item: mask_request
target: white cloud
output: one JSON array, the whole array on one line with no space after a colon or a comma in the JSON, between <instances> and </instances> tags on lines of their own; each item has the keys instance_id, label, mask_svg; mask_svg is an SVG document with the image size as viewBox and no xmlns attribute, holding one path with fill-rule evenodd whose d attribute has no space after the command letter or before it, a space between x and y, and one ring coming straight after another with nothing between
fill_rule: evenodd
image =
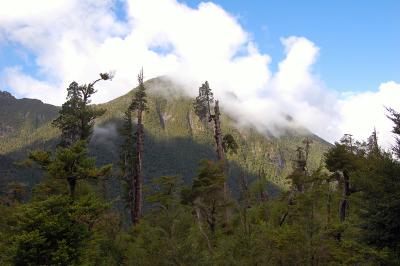
<instances>
[{"instance_id":1,"label":"white cloud","mask_svg":"<svg viewBox=\"0 0 400 266\"><path fill-rule=\"evenodd\" d=\"M1 3L2 8L0 10L0 23L16 23L22 24L31 21L32 19L37 20L41 20L45 19L55 13L63 12L61 10L67 10L77 3L75 0L38 0L34 1L18 0L14 0Z\"/></svg>"},{"instance_id":2,"label":"white cloud","mask_svg":"<svg viewBox=\"0 0 400 266\"><path fill-rule=\"evenodd\" d=\"M61 91L56 90L45 82L39 81L21 72L20 68L16 67L4 69L2 74L0 77L1 80L0 87L4 87L11 85L14 91L18 91L19 94L27 98L42 99L45 95L46 100L50 102L57 102L60 97L65 97L66 93L64 91L60 92Z\"/></svg>"},{"instance_id":3,"label":"white cloud","mask_svg":"<svg viewBox=\"0 0 400 266\"><path fill-rule=\"evenodd\" d=\"M394 83L383 84L378 92L358 94L339 100L337 93L328 90L320 79L313 74L312 68L318 56L319 48L307 38L293 36L281 39L286 55L275 74L269 70L270 56L259 51L256 44L235 18L220 7L212 3L202 3L196 8L191 8L174 0L126 0L127 21L120 21L112 11L117 0L96 1L92 0L61 0L57 1L43 0L33 1L15 0L5 2L0 10L0 42L17 42L34 54L41 80L35 79L12 65L1 73L0 88L11 88L17 96L38 98L51 103L60 104L64 101L65 89L72 80L85 84L96 78L99 72L115 70L117 74L113 82L102 82L93 102L103 102L121 95L136 85L136 75L140 68L144 67L146 79L167 74L183 83L189 84L187 93L194 96L201 82L208 80L224 108L236 117L241 124L253 124L263 131L268 130L279 134L278 125L294 125L286 119L286 115L293 117L297 125L302 125L329 141L337 140L343 133L351 132L357 137L364 138L376 126L384 139L389 139L390 122L385 118L382 105L395 106L394 96L399 94L399 85ZM362 119L367 114L375 119Z\"/></svg>"},{"instance_id":4,"label":"white cloud","mask_svg":"<svg viewBox=\"0 0 400 266\"><path fill-rule=\"evenodd\" d=\"M364 140L370 136L375 126L382 145L388 149L393 142L393 135L391 132L393 126L392 122L385 117L388 113L385 108L389 107L399 111L400 85L392 81L381 84L377 92L366 92L347 96L345 99L340 101L342 119L340 126L340 131L353 134L356 139Z\"/></svg>"}]
</instances>

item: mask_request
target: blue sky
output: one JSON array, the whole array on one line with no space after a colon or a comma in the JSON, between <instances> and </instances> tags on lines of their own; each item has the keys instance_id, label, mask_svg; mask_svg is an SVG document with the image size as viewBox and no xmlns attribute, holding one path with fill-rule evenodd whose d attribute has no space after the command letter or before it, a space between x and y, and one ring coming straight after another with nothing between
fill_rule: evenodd
<instances>
[{"instance_id":1,"label":"blue sky","mask_svg":"<svg viewBox=\"0 0 400 266\"><path fill-rule=\"evenodd\" d=\"M276 71L278 64L285 56L280 39L282 37L293 36L303 36L314 42L320 49L319 58L313 67L316 75L319 75L326 84L328 88L339 91L376 91L380 83L387 81L400 81L400 1L395 0L373 1L347 1L343 0L333 1L324 1L310 0L304 1L282 0L249 1L229 0L216 0L212 2L219 5L238 19L243 28L249 32L260 50L272 57L271 70ZM35 63L35 55L17 43L13 42L0 43L0 68L18 66L26 73L40 79ZM122 1L117 1L117 15L121 20L126 16ZM191 7L195 8L203 1L193 0L181 1Z\"/></svg>"},{"instance_id":2,"label":"blue sky","mask_svg":"<svg viewBox=\"0 0 400 266\"><path fill-rule=\"evenodd\" d=\"M316 74L320 75L330 89L344 91L350 91L377 90L380 83L391 80L400 82L400 1L394 0L372 1L373 0L355 1L337 0L333 1L309 0L300 1L292 0L262 0L250 1L228 0L217 0L213 2L221 6L230 13L238 18L244 29L251 33L260 50L272 56L271 68L275 70L277 65L285 55L279 38L293 35L306 37L315 43L320 49L320 55L314 67ZM188 0L183 2L192 7L196 7L202 1Z\"/></svg>"},{"instance_id":3,"label":"blue sky","mask_svg":"<svg viewBox=\"0 0 400 266\"><path fill-rule=\"evenodd\" d=\"M286 122L284 113L291 115L297 123L329 141L335 141L345 133L351 133L358 139L366 139L375 127L388 146L393 139L391 132L392 125L385 115L385 106L400 108L400 1L365 1L267 0L261 1L217 0L205 3L197 0L114 0L104 1L82 0L13 0L0 7L0 90L8 90L17 97L37 98L47 103L61 105L65 99L67 86L73 80L83 83L91 82L101 71L116 70L116 75L112 82L103 82L93 98L94 103L106 102L124 94L137 85L135 74L144 66L146 79L166 75L186 85L186 93L192 97L197 93L199 84L205 80L209 81L224 110L244 123L251 124L261 131L275 129L275 125Z\"/></svg>"}]
</instances>

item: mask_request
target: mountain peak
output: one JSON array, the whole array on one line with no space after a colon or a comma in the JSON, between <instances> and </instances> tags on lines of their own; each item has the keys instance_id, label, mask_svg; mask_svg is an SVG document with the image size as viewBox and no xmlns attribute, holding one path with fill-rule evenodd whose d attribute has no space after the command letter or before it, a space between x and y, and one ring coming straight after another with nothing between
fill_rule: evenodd
<instances>
[{"instance_id":1,"label":"mountain peak","mask_svg":"<svg viewBox=\"0 0 400 266\"><path fill-rule=\"evenodd\" d=\"M16 99L12 94L6 91L0 91L0 99Z\"/></svg>"}]
</instances>

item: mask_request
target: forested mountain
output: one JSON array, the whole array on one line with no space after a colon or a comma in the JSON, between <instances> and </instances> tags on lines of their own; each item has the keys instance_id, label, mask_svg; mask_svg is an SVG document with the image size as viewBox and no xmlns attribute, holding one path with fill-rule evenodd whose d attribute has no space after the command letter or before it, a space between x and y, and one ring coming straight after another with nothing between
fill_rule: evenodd
<instances>
[{"instance_id":1,"label":"forested mountain","mask_svg":"<svg viewBox=\"0 0 400 266\"><path fill-rule=\"evenodd\" d=\"M145 139L144 162L145 176L153 178L165 175L181 175L187 182L195 175L199 160L206 158L215 158L212 128L199 120L193 109L193 100L186 96L182 87L164 76L150 80L144 83L148 89L148 100L149 110L144 115L146 135ZM239 175L243 173L251 179L259 176L271 182L270 191L275 191L279 188L287 188L287 181L285 177L290 173L296 154L297 147L304 146L303 142L308 136L313 142L310 149L309 164L313 170L321 164L321 156L331 144L303 129L287 130L281 137L274 137L267 132L261 133L252 128L236 128L234 120L223 113L223 131L232 134L239 145L238 153L228 155L232 177L230 183L236 183ZM0 129L3 133L0 137L0 171L2 184L12 181L21 181L31 185L38 181L40 174L17 166L15 163L27 156L27 151L39 148L54 148L60 132L51 125L51 121L57 116L59 108L48 104L44 104L37 100L25 99L18 100L6 92L2 92L0 98ZM106 109L106 113L96 121L96 125L89 149L90 153L96 156L99 164L112 163L118 168L119 148L122 143L118 132L122 122L122 117L133 96L133 90L127 94L109 102L98 106Z\"/></svg>"},{"instance_id":2,"label":"forested mountain","mask_svg":"<svg viewBox=\"0 0 400 266\"><path fill-rule=\"evenodd\" d=\"M142 70L138 76L139 86L128 94L102 105L90 105L91 96L96 92L95 82L112 80L112 75L103 73L93 83L81 85L73 81L67 89L67 99L61 107L47 105L35 100L18 100L6 93L2 93L2 101L11 109L3 119L3 133L1 145L0 246L0 265L241 265L400 265L400 181L400 113L389 108L388 115L398 140L392 152L381 150L375 130L366 141L356 141L348 134L333 146L303 129L286 129L286 134L276 138L251 128L236 128L235 121L224 113L207 82L202 84L195 100L185 96L180 87L166 78L153 79L144 83Z\"/></svg>"},{"instance_id":3,"label":"forested mountain","mask_svg":"<svg viewBox=\"0 0 400 266\"><path fill-rule=\"evenodd\" d=\"M25 98L21 99L17 99L9 93L0 91L0 137L3 139L8 139L17 137L22 138L27 136L35 131L55 117L58 113L59 108L49 104L45 104L38 100Z\"/></svg>"}]
</instances>

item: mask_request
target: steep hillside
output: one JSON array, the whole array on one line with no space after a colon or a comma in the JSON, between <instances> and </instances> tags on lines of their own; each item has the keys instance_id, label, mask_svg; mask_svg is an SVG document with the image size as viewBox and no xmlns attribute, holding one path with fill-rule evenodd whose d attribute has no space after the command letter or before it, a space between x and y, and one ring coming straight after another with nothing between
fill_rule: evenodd
<instances>
[{"instance_id":1,"label":"steep hillside","mask_svg":"<svg viewBox=\"0 0 400 266\"><path fill-rule=\"evenodd\" d=\"M155 78L144 83L148 89L149 112L145 114L144 120L145 126L145 146L144 161L145 177L150 178L165 175L181 175L187 182L194 176L199 160L203 158L215 158L211 126L203 124L193 112L192 100L184 95L180 87L166 78ZM307 135L313 140L310 156L310 165L312 169L319 165L322 154L330 145L315 135L290 131L285 135L278 138L264 136L252 128L238 129L232 119L225 115L222 118L222 128L224 133L229 133L234 136L240 147L238 154L228 155L230 163L230 183L234 186L237 181L238 176L242 174L253 180L262 171L263 177L271 182L271 190L276 190L275 186L283 188L287 185L285 177L290 171L297 146L303 146L302 142ZM47 110L35 100L28 100L33 102L26 111L21 112L23 119L14 127L13 132L1 135L0 160L0 173L3 183L12 180L19 180L32 184L38 180L39 175L30 170L20 169L13 165L12 161L21 159L29 149L55 147L59 133L50 124L51 120L57 115L57 107L46 105ZM99 106L107 110L104 116L98 119L90 147L91 154L98 156L98 163L114 162L117 168L119 146L121 142L118 133L123 113L127 108L132 97L132 92ZM9 108L14 108L19 101L27 101L26 99L16 100L11 95L10 102L4 110L9 113ZM3 114L0 119L0 123L6 124L8 120ZM17 133L27 127L29 134ZM35 125L29 127L24 124Z\"/></svg>"},{"instance_id":2,"label":"steep hillside","mask_svg":"<svg viewBox=\"0 0 400 266\"><path fill-rule=\"evenodd\" d=\"M58 112L58 107L49 104L45 104L38 100L32 99L17 99L7 92L0 91L0 138L21 136L24 134L30 134L39 128L44 124L55 117Z\"/></svg>"},{"instance_id":3,"label":"steep hillside","mask_svg":"<svg viewBox=\"0 0 400 266\"><path fill-rule=\"evenodd\" d=\"M0 185L11 180L17 179L19 180L30 181L35 179L35 173L30 170L23 169L19 169L13 166L13 162L22 158L26 153L26 149L30 146L33 148L43 147L46 142L53 138L57 132L53 129L49 130L49 121L53 120L58 114L59 107L44 103L35 99L17 99L9 93L0 91Z\"/></svg>"}]
</instances>

